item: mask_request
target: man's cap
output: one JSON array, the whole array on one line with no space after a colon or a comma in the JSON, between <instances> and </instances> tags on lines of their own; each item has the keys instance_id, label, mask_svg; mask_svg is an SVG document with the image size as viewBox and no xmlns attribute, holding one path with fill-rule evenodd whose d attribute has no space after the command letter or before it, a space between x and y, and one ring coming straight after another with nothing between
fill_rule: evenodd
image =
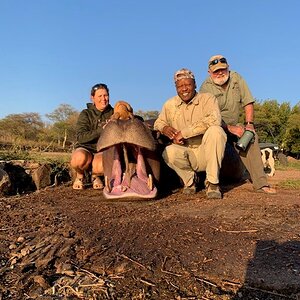
<instances>
[{"instance_id":1,"label":"man's cap","mask_svg":"<svg viewBox=\"0 0 300 300\"><path fill-rule=\"evenodd\" d=\"M193 72L185 68L183 68L174 73L174 78L175 84L178 80L182 79L186 79L187 78L195 80L195 76L194 76Z\"/></svg>"},{"instance_id":2,"label":"man's cap","mask_svg":"<svg viewBox=\"0 0 300 300\"><path fill-rule=\"evenodd\" d=\"M216 71L220 69L225 69L229 67L229 66L226 59L223 55L214 55L209 59L208 66L209 70L213 71L212 72Z\"/></svg>"}]
</instances>

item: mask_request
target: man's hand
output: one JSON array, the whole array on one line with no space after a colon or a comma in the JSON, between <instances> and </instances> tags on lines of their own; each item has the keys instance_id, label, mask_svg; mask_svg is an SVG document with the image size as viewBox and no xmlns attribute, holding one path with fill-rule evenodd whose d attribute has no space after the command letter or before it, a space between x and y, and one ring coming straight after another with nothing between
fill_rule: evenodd
<instances>
[{"instance_id":1,"label":"man's hand","mask_svg":"<svg viewBox=\"0 0 300 300\"><path fill-rule=\"evenodd\" d=\"M162 133L170 139L173 140L176 135L179 132L176 129L170 126L165 126L162 131Z\"/></svg>"},{"instance_id":2,"label":"man's hand","mask_svg":"<svg viewBox=\"0 0 300 300\"><path fill-rule=\"evenodd\" d=\"M255 132L255 129L253 124L246 124L245 129L245 130L249 130Z\"/></svg>"},{"instance_id":3,"label":"man's hand","mask_svg":"<svg viewBox=\"0 0 300 300\"><path fill-rule=\"evenodd\" d=\"M243 134L245 130L244 127L240 126L231 125L227 125L227 130L231 133L239 137L241 137Z\"/></svg>"},{"instance_id":4,"label":"man's hand","mask_svg":"<svg viewBox=\"0 0 300 300\"><path fill-rule=\"evenodd\" d=\"M184 139L181 132L182 131L178 131L174 128L170 126L165 126L163 129L162 133L166 136L173 141L173 143L182 145L183 143L184 145Z\"/></svg>"},{"instance_id":5,"label":"man's hand","mask_svg":"<svg viewBox=\"0 0 300 300\"><path fill-rule=\"evenodd\" d=\"M184 139L182 135L181 131L177 132L177 133L173 139L173 141L176 145L177 144L183 145L184 143Z\"/></svg>"}]
</instances>

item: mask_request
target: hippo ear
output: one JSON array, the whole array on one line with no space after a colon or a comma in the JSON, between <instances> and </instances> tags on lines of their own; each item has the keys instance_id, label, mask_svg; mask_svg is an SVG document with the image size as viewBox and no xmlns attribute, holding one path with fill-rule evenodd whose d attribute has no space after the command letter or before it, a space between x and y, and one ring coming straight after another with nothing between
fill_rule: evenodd
<instances>
[{"instance_id":1,"label":"hippo ear","mask_svg":"<svg viewBox=\"0 0 300 300\"><path fill-rule=\"evenodd\" d=\"M118 122L118 120L110 120L105 126L103 130L97 143L97 151L101 151L112 146L123 142L124 138L123 136L124 134L123 130L120 126Z\"/></svg>"},{"instance_id":2,"label":"hippo ear","mask_svg":"<svg viewBox=\"0 0 300 300\"><path fill-rule=\"evenodd\" d=\"M133 112L133 109L129 103L125 102L124 102L128 111L131 112Z\"/></svg>"},{"instance_id":3,"label":"hippo ear","mask_svg":"<svg viewBox=\"0 0 300 300\"><path fill-rule=\"evenodd\" d=\"M125 124L124 133L125 135L124 140L128 143L134 144L140 147L145 148L152 151L155 151L156 147L156 143L150 130L143 122L136 118L135 118Z\"/></svg>"}]
</instances>

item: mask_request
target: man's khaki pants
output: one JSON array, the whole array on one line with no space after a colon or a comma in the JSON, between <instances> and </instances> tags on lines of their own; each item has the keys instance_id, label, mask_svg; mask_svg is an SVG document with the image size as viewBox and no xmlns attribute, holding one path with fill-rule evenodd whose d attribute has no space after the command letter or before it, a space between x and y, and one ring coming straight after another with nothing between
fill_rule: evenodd
<instances>
[{"instance_id":1,"label":"man's khaki pants","mask_svg":"<svg viewBox=\"0 0 300 300\"><path fill-rule=\"evenodd\" d=\"M221 126L210 126L203 135L201 144L197 146L189 146L173 144L166 147L162 155L167 165L175 171L183 181L185 186L189 186L193 184L194 180L195 172L206 171L206 178L210 183L217 184L219 183L219 174L222 161L224 154L227 137Z\"/></svg>"},{"instance_id":2,"label":"man's khaki pants","mask_svg":"<svg viewBox=\"0 0 300 300\"><path fill-rule=\"evenodd\" d=\"M258 136L259 135L255 134L255 139L254 143L250 143L248 149L245 151L239 151L239 155L242 161L249 173L253 184L254 189L258 190L259 189L263 187L268 186L267 176L264 171L264 168L261 156L261 152L259 146L258 140Z\"/></svg>"}]
</instances>

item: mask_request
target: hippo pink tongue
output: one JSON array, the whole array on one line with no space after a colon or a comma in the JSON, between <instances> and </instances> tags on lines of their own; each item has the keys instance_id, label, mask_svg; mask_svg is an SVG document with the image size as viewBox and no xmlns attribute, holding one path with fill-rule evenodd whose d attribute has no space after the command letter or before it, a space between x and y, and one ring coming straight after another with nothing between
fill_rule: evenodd
<instances>
[{"instance_id":1,"label":"hippo pink tongue","mask_svg":"<svg viewBox=\"0 0 300 300\"><path fill-rule=\"evenodd\" d=\"M157 188L155 187L151 190L150 191L146 184L139 184L142 182L138 180L137 184L131 185L131 187L129 187L124 184L118 185L119 186L114 186L110 193L106 187L103 191L103 195L108 199L129 198L144 198L148 199L155 198L157 195ZM137 177L135 177L131 180L135 181Z\"/></svg>"},{"instance_id":2,"label":"hippo pink tongue","mask_svg":"<svg viewBox=\"0 0 300 300\"><path fill-rule=\"evenodd\" d=\"M106 187L103 192L105 197L109 199L134 197L137 198L152 198L156 197L157 193L157 189L153 186L152 177L151 175L147 176L146 172L146 168L144 159L140 149L137 149L137 160L135 173L128 176L125 176L128 174L123 174L123 178L121 183L121 164L118 159L119 155L116 154L116 158L113 164L113 180L108 184L113 187L110 192L108 187Z\"/></svg>"}]
</instances>

